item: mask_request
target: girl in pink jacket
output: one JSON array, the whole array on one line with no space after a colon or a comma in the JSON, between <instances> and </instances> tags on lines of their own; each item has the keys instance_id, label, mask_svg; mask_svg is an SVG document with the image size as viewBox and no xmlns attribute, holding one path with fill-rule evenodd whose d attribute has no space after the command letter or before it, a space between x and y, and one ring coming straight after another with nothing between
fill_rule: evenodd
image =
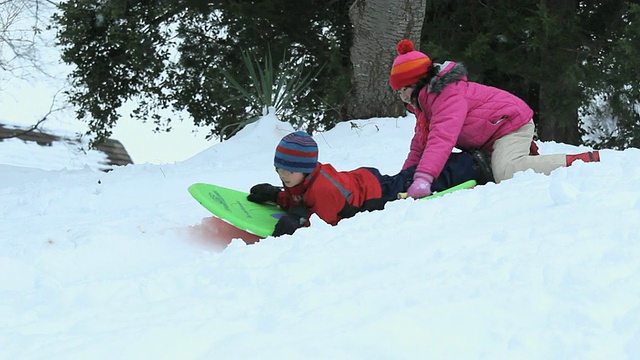
<instances>
[{"instance_id":1,"label":"girl in pink jacket","mask_svg":"<svg viewBox=\"0 0 640 360\"><path fill-rule=\"evenodd\" d=\"M598 150L574 155L557 154L529 156L534 134L533 111L523 100L504 90L468 81L466 68L460 63L448 62L434 65L427 55L415 50L411 40L401 40L397 46L398 55L393 64L390 77L390 85L407 105L408 110L415 114L417 120L409 154L402 169L418 164L414 179L407 195L418 198L430 195L433 179L437 178L454 147L467 151L482 149L491 153L491 165L496 182L512 178L515 172L531 169L539 173L549 174L554 169L570 165L575 161L596 162L600 160Z\"/></svg>"}]
</instances>

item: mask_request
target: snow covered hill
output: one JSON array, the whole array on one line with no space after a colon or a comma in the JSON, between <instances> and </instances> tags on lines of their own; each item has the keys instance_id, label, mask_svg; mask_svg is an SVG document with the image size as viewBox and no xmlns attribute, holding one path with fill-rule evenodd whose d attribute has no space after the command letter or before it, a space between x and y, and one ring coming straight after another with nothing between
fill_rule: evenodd
<instances>
[{"instance_id":1,"label":"snow covered hill","mask_svg":"<svg viewBox=\"0 0 640 360\"><path fill-rule=\"evenodd\" d=\"M0 359L412 359L640 359L640 150L601 151L602 163L579 163L546 176L528 171L498 185L492 184L426 201L407 200L390 203L384 211L360 214L334 228L313 217L311 227L281 238L268 238L250 247L236 239L222 252L207 228L210 215L185 190L191 183L206 182L244 190L259 182L279 183L273 167L273 151L279 139L293 128L268 115L227 142L217 144L188 160L170 165L130 165L105 174L91 169L45 171L0 164ZM343 170L373 165L389 175L398 171L405 157L413 127L413 118L350 121L314 137L320 146L320 160ZM576 152L584 149L554 143L540 143L541 153Z\"/></svg>"}]
</instances>

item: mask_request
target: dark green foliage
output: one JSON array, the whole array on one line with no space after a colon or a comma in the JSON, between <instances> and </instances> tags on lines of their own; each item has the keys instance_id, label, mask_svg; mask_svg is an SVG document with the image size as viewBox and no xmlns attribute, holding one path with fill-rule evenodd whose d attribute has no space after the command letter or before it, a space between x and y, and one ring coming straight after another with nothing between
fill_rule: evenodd
<instances>
[{"instance_id":1,"label":"dark green foliage","mask_svg":"<svg viewBox=\"0 0 640 360\"><path fill-rule=\"evenodd\" d=\"M247 71L250 81L249 86L245 86L228 71L224 69L221 70L231 88L239 92L239 96L228 98L229 103L243 98L254 109L262 109L261 115L265 115L272 111L280 118L295 118L300 114L299 109L294 106L300 98L309 93L309 85L316 79L319 72L313 73L305 72L305 66L301 59L289 58L284 53L279 69L274 67L271 52L267 53L263 61L259 61L249 52L243 51L242 56L244 65L242 69ZM250 118L241 120L235 123L227 125L221 132L222 137L234 134L248 124L255 121L260 117L256 115ZM298 129L302 124L296 124ZM225 128L230 128L229 132Z\"/></svg>"},{"instance_id":2,"label":"dark green foliage","mask_svg":"<svg viewBox=\"0 0 640 360\"><path fill-rule=\"evenodd\" d=\"M469 1L428 1L422 44L422 48L435 58L462 61L469 67L471 79L505 89L524 99L534 110L539 135L544 140L554 140L569 143L581 142L578 130L578 108L588 105L596 94L612 94L612 86L618 89L614 96L608 95L614 114L618 117L619 133L627 139L637 132L637 113L632 106L633 96L626 98L624 89L630 87L639 90L638 78L630 75L637 66L640 51L637 46L638 22L623 22L624 16L637 16L631 1L614 0L605 2L554 0L545 1L521 0ZM609 68L604 77L603 70Z\"/></svg>"},{"instance_id":3,"label":"dark green foliage","mask_svg":"<svg viewBox=\"0 0 640 360\"><path fill-rule=\"evenodd\" d=\"M591 60L586 67L586 71L594 74L585 85L590 95L600 97L604 103L589 108L586 113L597 118L613 118L613 128L611 122L600 124L596 122L593 126L602 133L602 138L588 143L591 145L619 149L630 147L640 147L640 4L618 4L606 3L608 7L588 20L591 28L603 27L608 28L611 36L594 39L600 51L592 56Z\"/></svg>"},{"instance_id":4,"label":"dark green foliage","mask_svg":"<svg viewBox=\"0 0 640 360\"><path fill-rule=\"evenodd\" d=\"M159 96L161 90L158 86L164 67L163 63L169 56L167 48L167 32L157 19L162 15L141 2L127 1L107 1L101 6L94 1L70 0L59 5L65 16L55 16L55 20L60 24L59 41L63 46L62 60L76 66L70 77L74 86L69 94L71 102L76 105L78 117L88 121L91 131L95 133L99 140L110 135L110 130L116 123L119 117L117 111L124 102L141 93L145 93L151 96Z\"/></svg>"},{"instance_id":5,"label":"dark green foliage","mask_svg":"<svg viewBox=\"0 0 640 360\"><path fill-rule=\"evenodd\" d=\"M259 1L131 0L70 0L60 3L60 13L55 19L58 24L58 39L63 48L63 60L78 67L71 76L74 86L68 96L77 109L78 117L88 121L92 132L98 135L98 140L109 135L119 116L119 109L127 100L135 100L138 104L130 114L145 121L155 121L158 131L169 131L172 119L160 116L157 111L170 108L177 114L187 114L196 125L211 127L211 136L220 135L226 126L246 119L262 109L255 109L232 88L220 70L226 70L243 85L251 81L243 68L242 49L259 56L269 49L275 54L283 54L286 49L310 71L324 67L323 73L311 82L308 93L294 100L289 108L297 110L283 114L283 120L306 124L308 131L329 126L340 120L339 107L348 84L343 78L349 74L348 47L348 1L289 1L281 0ZM274 68L279 68L281 57L274 57Z\"/></svg>"},{"instance_id":6,"label":"dark green foliage","mask_svg":"<svg viewBox=\"0 0 640 360\"><path fill-rule=\"evenodd\" d=\"M308 132L328 128L345 118L345 95L351 87L350 38L352 32L347 11L353 0L264 0L260 1L198 0L68 0L60 3L60 13L56 18L64 61L77 66L71 76L74 87L68 94L77 111L78 117L87 121L98 140L109 135L127 101L134 101L133 116L157 124L157 131L170 131L172 119L158 115L171 113L191 119L196 125L210 127L212 136L229 136L224 130L261 114L263 108L246 100L223 74L223 70L242 86L249 86L251 79L242 56L244 50L255 56L258 62L266 61L262 54L273 53L273 69L283 70L281 53L299 60L306 73L322 72L309 83L308 90L293 98L280 118L295 124L303 124ZM598 129L605 135L590 145L614 147L640 146L640 125L638 116L640 52L640 13L638 1L502 0L428 0L421 49L437 60L463 61L470 70L470 79L505 89L523 98L533 109L540 139L572 143L581 142L577 112L580 107L597 121L582 126ZM604 98L606 106L588 107L596 95Z\"/></svg>"}]
</instances>

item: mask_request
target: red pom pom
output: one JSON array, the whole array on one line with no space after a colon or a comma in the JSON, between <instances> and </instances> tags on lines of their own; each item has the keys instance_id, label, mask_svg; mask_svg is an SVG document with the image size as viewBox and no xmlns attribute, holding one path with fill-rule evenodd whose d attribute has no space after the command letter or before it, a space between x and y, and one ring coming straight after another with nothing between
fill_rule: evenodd
<instances>
[{"instance_id":1,"label":"red pom pom","mask_svg":"<svg viewBox=\"0 0 640 360\"><path fill-rule=\"evenodd\" d=\"M414 47L413 43L409 40L405 39L406 40L401 40L397 45L397 51L399 55L405 54L409 52L414 51Z\"/></svg>"}]
</instances>

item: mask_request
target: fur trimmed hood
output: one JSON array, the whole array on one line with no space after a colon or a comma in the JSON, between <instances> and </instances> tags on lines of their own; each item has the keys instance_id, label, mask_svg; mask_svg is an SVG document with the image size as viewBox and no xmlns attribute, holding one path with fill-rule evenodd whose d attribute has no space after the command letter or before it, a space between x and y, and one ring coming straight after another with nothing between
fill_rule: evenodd
<instances>
[{"instance_id":1,"label":"fur trimmed hood","mask_svg":"<svg viewBox=\"0 0 640 360\"><path fill-rule=\"evenodd\" d=\"M467 81L467 68L461 63L457 63L448 61L441 64L434 64L438 71L437 75L429 82L428 88L428 92L436 94L441 93L446 85L462 80Z\"/></svg>"}]
</instances>

